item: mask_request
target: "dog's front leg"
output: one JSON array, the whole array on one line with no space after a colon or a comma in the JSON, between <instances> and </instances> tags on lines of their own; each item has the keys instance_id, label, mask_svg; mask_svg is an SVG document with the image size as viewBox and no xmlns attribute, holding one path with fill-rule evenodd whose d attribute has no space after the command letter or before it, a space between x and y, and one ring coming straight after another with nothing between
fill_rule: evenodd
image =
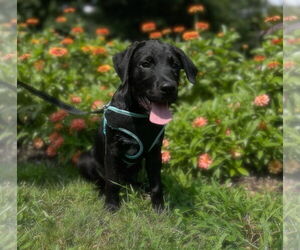
<instances>
[{"instance_id":1,"label":"dog's front leg","mask_svg":"<svg viewBox=\"0 0 300 250\"><path fill-rule=\"evenodd\" d=\"M151 200L153 208L158 211L162 210L164 207L163 194L163 190L161 180L161 169L162 165L161 156L161 147L159 146L155 146L148 154L146 157L146 169L150 185L151 196Z\"/></svg>"},{"instance_id":2,"label":"dog's front leg","mask_svg":"<svg viewBox=\"0 0 300 250\"><path fill-rule=\"evenodd\" d=\"M119 194L120 188L120 178L118 170L118 163L119 165L118 156L118 147L117 143L114 139L113 135L110 130L109 128L106 135L104 163L105 163L105 179L106 177L105 184L105 205L107 209L111 211L115 211L119 208L120 202Z\"/></svg>"}]
</instances>

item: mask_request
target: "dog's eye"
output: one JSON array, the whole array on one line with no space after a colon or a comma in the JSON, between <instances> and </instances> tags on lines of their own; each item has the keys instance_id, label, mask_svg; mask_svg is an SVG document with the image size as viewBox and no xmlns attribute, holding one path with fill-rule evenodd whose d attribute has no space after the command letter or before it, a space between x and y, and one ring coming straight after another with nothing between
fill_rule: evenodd
<instances>
[{"instance_id":1,"label":"dog's eye","mask_svg":"<svg viewBox=\"0 0 300 250\"><path fill-rule=\"evenodd\" d=\"M172 67L176 69L180 69L180 65L178 63L174 62L172 65Z\"/></svg>"},{"instance_id":2,"label":"dog's eye","mask_svg":"<svg viewBox=\"0 0 300 250\"><path fill-rule=\"evenodd\" d=\"M151 62L145 61L147 62L143 62L140 64L143 68L147 68L151 67Z\"/></svg>"},{"instance_id":3,"label":"dog's eye","mask_svg":"<svg viewBox=\"0 0 300 250\"><path fill-rule=\"evenodd\" d=\"M174 58L171 57L169 60L169 62L172 68L176 69L180 69L180 64L175 61Z\"/></svg>"}]
</instances>

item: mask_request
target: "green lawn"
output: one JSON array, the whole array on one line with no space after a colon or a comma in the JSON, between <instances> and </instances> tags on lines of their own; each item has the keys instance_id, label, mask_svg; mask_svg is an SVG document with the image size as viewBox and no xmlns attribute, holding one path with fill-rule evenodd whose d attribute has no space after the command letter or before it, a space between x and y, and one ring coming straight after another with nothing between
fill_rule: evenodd
<instances>
[{"instance_id":1,"label":"green lawn","mask_svg":"<svg viewBox=\"0 0 300 250\"><path fill-rule=\"evenodd\" d=\"M18 243L19 249L153 249L214 249L282 249L282 203L281 194L273 192L251 194L239 187L231 187L227 185L220 185L216 181L198 180L186 180L183 175L179 178L162 173L164 178L167 209L161 214L155 213L151 208L149 197L144 192L131 190L128 186L122 194L123 198L122 208L114 215L106 211L103 206L103 198L99 198L92 185L87 183L79 177L77 172L71 167L64 168L47 164L18 164Z\"/></svg>"}]
</instances>

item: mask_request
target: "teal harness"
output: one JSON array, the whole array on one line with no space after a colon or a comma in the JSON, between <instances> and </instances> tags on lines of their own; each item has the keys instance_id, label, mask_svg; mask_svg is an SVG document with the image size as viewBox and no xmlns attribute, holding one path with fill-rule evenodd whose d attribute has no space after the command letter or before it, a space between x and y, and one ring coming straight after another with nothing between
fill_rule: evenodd
<instances>
[{"instance_id":1,"label":"teal harness","mask_svg":"<svg viewBox=\"0 0 300 250\"><path fill-rule=\"evenodd\" d=\"M107 126L114 130L120 131L128 136L133 139L138 144L138 148L134 154L125 153L122 158L122 161L126 163L128 166L133 165L143 157L145 153L150 152L154 146L158 143L160 138L164 132L165 126L154 124L149 121L149 116L145 114L140 114L117 108L109 104L104 107L103 126L103 133L106 137Z\"/></svg>"}]
</instances>

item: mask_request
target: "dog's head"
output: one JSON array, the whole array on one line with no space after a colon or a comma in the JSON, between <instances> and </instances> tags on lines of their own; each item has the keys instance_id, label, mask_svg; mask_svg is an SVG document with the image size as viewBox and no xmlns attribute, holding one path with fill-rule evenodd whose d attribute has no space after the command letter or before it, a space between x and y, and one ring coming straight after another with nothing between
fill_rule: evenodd
<instances>
[{"instance_id":1,"label":"dog's head","mask_svg":"<svg viewBox=\"0 0 300 250\"><path fill-rule=\"evenodd\" d=\"M195 83L195 78L197 73L197 69L190 59L185 54L182 50L171 45L155 40L148 40L150 41L134 42L129 48L122 52L115 55L113 59L115 69L122 81L122 85L128 87L133 98L137 100L138 104L150 113L150 122L152 116L154 123L162 124L168 120L170 120L170 113L168 109L168 105L176 100L178 92L179 73L181 69L184 69L187 77L190 82Z\"/></svg>"}]
</instances>

